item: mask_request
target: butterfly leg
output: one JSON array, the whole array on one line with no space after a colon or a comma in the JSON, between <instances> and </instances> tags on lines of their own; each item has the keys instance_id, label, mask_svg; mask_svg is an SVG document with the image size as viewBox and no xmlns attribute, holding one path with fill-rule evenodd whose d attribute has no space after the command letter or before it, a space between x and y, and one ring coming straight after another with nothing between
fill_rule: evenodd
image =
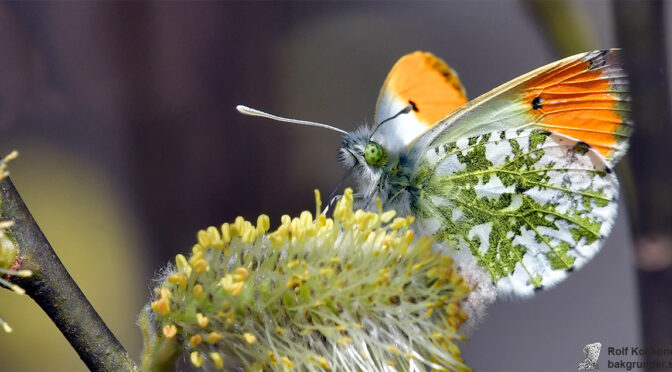
<instances>
[{"instance_id":1,"label":"butterfly leg","mask_svg":"<svg viewBox=\"0 0 672 372\"><path fill-rule=\"evenodd\" d=\"M342 197L342 195L334 195L323 210L322 213L326 215L332 208L332 206L336 204ZM363 199L363 195L359 194L356 193L352 195L356 203L357 202Z\"/></svg>"}]
</instances>

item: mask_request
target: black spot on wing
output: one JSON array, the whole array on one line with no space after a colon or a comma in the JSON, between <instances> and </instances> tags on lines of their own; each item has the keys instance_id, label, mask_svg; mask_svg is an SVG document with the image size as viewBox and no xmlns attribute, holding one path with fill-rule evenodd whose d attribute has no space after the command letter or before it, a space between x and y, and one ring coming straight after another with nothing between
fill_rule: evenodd
<instances>
[{"instance_id":1,"label":"black spot on wing","mask_svg":"<svg viewBox=\"0 0 672 372\"><path fill-rule=\"evenodd\" d=\"M589 144L583 141L578 141L573 148L573 151L578 154L583 155L588 152L588 151L591 147Z\"/></svg>"},{"instance_id":2,"label":"black spot on wing","mask_svg":"<svg viewBox=\"0 0 672 372\"><path fill-rule=\"evenodd\" d=\"M609 50L601 50L599 51L591 53L594 55L589 56L589 70L598 69L602 67L605 66L606 62L606 55L608 54Z\"/></svg>"},{"instance_id":3,"label":"black spot on wing","mask_svg":"<svg viewBox=\"0 0 672 372\"><path fill-rule=\"evenodd\" d=\"M417 105L414 101L410 100L408 102L411 106L413 111L415 112L419 112L419 109Z\"/></svg>"},{"instance_id":4,"label":"black spot on wing","mask_svg":"<svg viewBox=\"0 0 672 372\"><path fill-rule=\"evenodd\" d=\"M532 102L532 108L535 110L542 108L543 99L539 96L538 96L534 98Z\"/></svg>"}]
</instances>

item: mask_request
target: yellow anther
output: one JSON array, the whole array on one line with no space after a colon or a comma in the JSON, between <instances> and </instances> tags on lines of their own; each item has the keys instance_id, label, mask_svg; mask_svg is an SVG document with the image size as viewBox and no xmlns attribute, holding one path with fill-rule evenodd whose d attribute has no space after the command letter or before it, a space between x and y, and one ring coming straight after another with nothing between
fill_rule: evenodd
<instances>
[{"instance_id":1,"label":"yellow anther","mask_svg":"<svg viewBox=\"0 0 672 372\"><path fill-rule=\"evenodd\" d=\"M330 366L326 358L324 357L320 357L318 360L319 365L324 369L329 370L330 370Z\"/></svg>"},{"instance_id":2,"label":"yellow anther","mask_svg":"<svg viewBox=\"0 0 672 372\"><path fill-rule=\"evenodd\" d=\"M296 274L292 274L288 280L287 283L287 287L291 289L301 286L304 283L305 279L303 276Z\"/></svg>"},{"instance_id":3,"label":"yellow anther","mask_svg":"<svg viewBox=\"0 0 672 372\"><path fill-rule=\"evenodd\" d=\"M399 349L392 345L389 345L387 348L388 351L396 355L400 355L401 354L399 350Z\"/></svg>"},{"instance_id":4,"label":"yellow anther","mask_svg":"<svg viewBox=\"0 0 672 372\"><path fill-rule=\"evenodd\" d=\"M221 240L221 236L220 232L216 227L212 226L211 226L206 229L208 234L209 240L211 244L216 241L220 241Z\"/></svg>"},{"instance_id":5,"label":"yellow anther","mask_svg":"<svg viewBox=\"0 0 672 372\"><path fill-rule=\"evenodd\" d=\"M200 334L196 334L192 336L189 341L189 344L191 348L194 348L199 345L202 341L202 337Z\"/></svg>"},{"instance_id":6,"label":"yellow anther","mask_svg":"<svg viewBox=\"0 0 672 372\"><path fill-rule=\"evenodd\" d=\"M413 230L407 230L405 233L404 237L404 241L409 244L413 241L415 234Z\"/></svg>"},{"instance_id":7,"label":"yellow anther","mask_svg":"<svg viewBox=\"0 0 672 372\"><path fill-rule=\"evenodd\" d=\"M235 270L235 274L233 274L233 279L236 281L242 281L246 279L249 275L249 273L247 269L243 267L240 267Z\"/></svg>"},{"instance_id":8,"label":"yellow anther","mask_svg":"<svg viewBox=\"0 0 672 372\"><path fill-rule=\"evenodd\" d=\"M320 270L320 275L323 276L328 276L332 274L333 273L333 269L331 268L323 268L321 269Z\"/></svg>"},{"instance_id":9,"label":"yellow anther","mask_svg":"<svg viewBox=\"0 0 672 372\"><path fill-rule=\"evenodd\" d=\"M454 316L458 314L460 310L458 305L454 303L450 303L446 306L445 310L448 315L453 316Z\"/></svg>"},{"instance_id":10,"label":"yellow anther","mask_svg":"<svg viewBox=\"0 0 672 372\"><path fill-rule=\"evenodd\" d=\"M459 357L461 354L461 352L458 346L454 343L450 343L448 346L448 351L455 357Z\"/></svg>"},{"instance_id":11,"label":"yellow anther","mask_svg":"<svg viewBox=\"0 0 672 372\"><path fill-rule=\"evenodd\" d=\"M244 286L244 282L234 282L233 276L231 274L227 274L220 280L220 284L223 288L233 296L237 296L242 290Z\"/></svg>"},{"instance_id":12,"label":"yellow anther","mask_svg":"<svg viewBox=\"0 0 672 372\"><path fill-rule=\"evenodd\" d=\"M193 365L198 368L200 368L203 364L204 360L200 353L196 351L195 351L190 354L190 360Z\"/></svg>"},{"instance_id":13,"label":"yellow anther","mask_svg":"<svg viewBox=\"0 0 672 372\"><path fill-rule=\"evenodd\" d=\"M203 247L208 247L210 243L210 239L208 233L204 230L199 230L197 234L197 240L199 245Z\"/></svg>"},{"instance_id":14,"label":"yellow anther","mask_svg":"<svg viewBox=\"0 0 672 372\"><path fill-rule=\"evenodd\" d=\"M257 223L256 227L259 234L262 234L269 230L270 226L270 219L268 215L263 214L257 217Z\"/></svg>"},{"instance_id":15,"label":"yellow anther","mask_svg":"<svg viewBox=\"0 0 672 372\"><path fill-rule=\"evenodd\" d=\"M282 357L281 358L282 362L284 363L287 368L291 368L295 366L295 363L290 360L290 359L285 356L284 356Z\"/></svg>"},{"instance_id":16,"label":"yellow anther","mask_svg":"<svg viewBox=\"0 0 672 372\"><path fill-rule=\"evenodd\" d=\"M209 323L209 319L204 315L202 313L198 313L196 314L197 322L201 328L205 328L207 327Z\"/></svg>"},{"instance_id":17,"label":"yellow anther","mask_svg":"<svg viewBox=\"0 0 672 372\"><path fill-rule=\"evenodd\" d=\"M271 351L268 352L269 360L270 365L274 366L277 365L277 359L276 354Z\"/></svg>"},{"instance_id":18,"label":"yellow anther","mask_svg":"<svg viewBox=\"0 0 672 372\"><path fill-rule=\"evenodd\" d=\"M389 228L394 229L399 229L405 226L407 222L405 218L401 217L396 217L388 226Z\"/></svg>"},{"instance_id":19,"label":"yellow anther","mask_svg":"<svg viewBox=\"0 0 672 372\"><path fill-rule=\"evenodd\" d=\"M7 333L11 333L13 331L9 324L5 322L0 320L2 323L3 330Z\"/></svg>"},{"instance_id":20,"label":"yellow anther","mask_svg":"<svg viewBox=\"0 0 672 372\"><path fill-rule=\"evenodd\" d=\"M186 274L182 272L178 272L178 273L171 274L168 279L169 283L173 283L173 284L177 283L180 288L186 288L187 282L187 278Z\"/></svg>"},{"instance_id":21,"label":"yellow anther","mask_svg":"<svg viewBox=\"0 0 672 372\"><path fill-rule=\"evenodd\" d=\"M160 300L153 301L150 306L150 307L160 315L165 315L169 313L170 311L170 305L168 300L164 299L158 299Z\"/></svg>"},{"instance_id":22,"label":"yellow anther","mask_svg":"<svg viewBox=\"0 0 672 372\"><path fill-rule=\"evenodd\" d=\"M18 285L14 284L10 287L12 291L13 291L17 294L21 295L25 294L25 290Z\"/></svg>"},{"instance_id":23,"label":"yellow anther","mask_svg":"<svg viewBox=\"0 0 672 372\"><path fill-rule=\"evenodd\" d=\"M192 255L189 259L190 264L193 261L204 257L205 255L206 248L205 248L200 244L197 243L192 246Z\"/></svg>"},{"instance_id":24,"label":"yellow anther","mask_svg":"<svg viewBox=\"0 0 672 372\"><path fill-rule=\"evenodd\" d=\"M213 344L222 339L223 337L221 334L215 331L214 331L207 335L207 342L211 344Z\"/></svg>"},{"instance_id":25,"label":"yellow anther","mask_svg":"<svg viewBox=\"0 0 672 372\"><path fill-rule=\"evenodd\" d=\"M417 249L418 249L418 252L423 252L430 249L433 243L433 239L429 237L423 236L417 240L415 244Z\"/></svg>"},{"instance_id":26,"label":"yellow anther","mask_svg":"<svg viewBox=\"0 0 672 372\"><path fill-rule=\"evenodd\" d=\"M332 257L330 260L331 263L336 264L340 263L341 261L342 260L338 257Z\"/></svg>"},{"instance_id":27,"label":"yellow anther","mask_svg":"<svg viewBox=\"0 0 672 372\"><path fill-rule=\"evenodd\" d=\"M254 242L256 239L258 234L256 229L251 227L251 224L249 227L244 230L241 236L241 242L245 244L249 244Z\"/></svg>"},{"instance_id":28,"label":"yellow anther","mask_svg":"<svg viewBox=\"0 0 672 372\"><path fill-rule=\"evenodd\" d=\"M387 223L393 219L396 215L396 211L394 210L390 210L381 214L380 218L383 223Z\"/></svg>"},{"instance_id":29,"label":"yellow anther","mask_svg":"<svg viewBox=\"0 0 672 372\"><path fill-rule=\"evenodd\" d=\"M347 328L346 327L342 325L338 325L337 327L336 325L336 330L340 332L343 332L347 330Z\"/></svg>"},{"instance_id":30,"label":"yellow anther","mask_svg":"<svg viewBox=\"0 0 672 372\"><path fill-rule=\"evenodd\" d=\"M172 294L170 290L169 289L165 287L161 287L160 292L160 296L162 299L169 300L172 298Z\"/></svg>"},{"instance_id":31,"label":"yellow anther","mask_svg":"<svg viewBox=\"0 0 672 372\"><path fill-rule=\"evenodd\" d=\"M276 333L280 335L283 335L285 331L285 329L281 327L277 327L276 329Z\"/></svg>"},{"instance_id":32,"label":"yellow anther","mask_svg":"<svg viewBox=\"0 0 672 372\"><path fill-rule=\"evenodd\" d=\"M169 338L173 338L177 333L177 327L174 325L167 325L163 327L162 332L165 337L171 339Z\"/></svg>"},{"instance_id":33,"label":"yellow anther","mask_svg":"<svg viewBox=\"0 0 672 372\"><path fill-rule=\"evenodd\" d=\"M341 338L336 342L341 346L345 346L348 344L353 342L353 339L350 337L346 336Z\"/></svg>"},{"instance_id":34,"label":"yellow anther","mask_svg":"<svg viewBox=\"0 0 672 372\"><path fill-rule=\"evenodd\" d=\"M4 161L7 162L11 161L17 158L19 154L18 151L14 150L13 151L9 153L9 154L5 156Z\"/></svg>"},{"instance_id":35,"label":"yellow anther","mask_svg":"<svg viewBox=\"0 0 672 372\"><path fill-rule=\"evenodd\" d=\"M298 266L300 262L297 260L293 260L287 263L287 266L289 269L293 269Z\"/></svg>"},{"instance_id":36,"label":"yellow anther","mask_svg":"<svg viewBox=\"0 0 672 372\"><path fill-rule=\"evenodd\" d=\"M233 226L234 229L237 235L241 235L244 232L245 228L245 223L248 222L243 217L239 216L235 219Z\"/></svg>"},{"instance_id":37,"label":"yellow anther","mask_svg":"<svg viewBox=\"0 0 672 372\"><path fill-rule=\"evenodd\" d=\"M315 189L314 192L316 208L315 216L320 216L321 214L321 208L322 204L321 195L319 191L320 190Z\"/></svg>"},{"instance_id":38,"label":"yellow anther","mask_svg":"<svg viewBox=\"0 0 672 372\"><path fill-rule=\"evenodd\" d=\"M211 352L213 353L210 353L210 357L212 360L215 367L215 369L219 370L223 369L224 365L224 362L222 357L219 353L215 352Z\"/></svg>"},{"instance_id":39,"label":"yellow anther","mask_svg":"<svg viewBox=\"0 0 672 372\"><path fill-rule=\"evenodd\" d=\"M243 336L248 345L251 345L255 343L256 341L256 336L250 333L244 333Z\"/></svg>"},{"instance_id":40,"label":"yellow anther","mask_svg":"<svg viewBox=\"0 0 672 372\"><path fill-rule=\"evenodd\" d=\"M204 272L208 269L208 262L204 259L199 259L194 261L191 265L194 270L198 273L200 274Z\"/></svg>"},{"instance_id":41,"label":"yellow anther","mask_svg":"<svg viewBox=\"0 0 672 372\"><path fill-rule=\"evenodd\" d=\"M193 286L192 293L196 299L201 299L204 293L204 288L201 284L197 284Z\"/></svg>"},{"instance_id":42,"label":"yellow anther","mask_svg":"<svg viewBox=\"0 0 672 372\"><path fill-rule=\"evenodd\" d=\"M285 214L281 216L281 224L283 225L287 225L291 224L291 220L292 220L290 216Z\"/></svg>"},{"instance_id":43,"label":"yellow anther","mask_svg":"<svg viewBox=\"0 0 672 372\"><path fill-rule=\"evenodd\" d=\"M188 277L191 273L192 269L187 260L182 254L178 254L175 259L177 268L180 272L184 272Z\"/></svg>"},{"instance_id":44,"label":"yellow anther","mask_svg":"<svg viewBox=\"0 0 672 372\"><path fill-rule=\"evenodd\" d=\"M227 244L231 241L231 229L229 223L223 223L221 227L221 231L222 241Z\"/></svg>"},{"instance_id":45,"label":"yellow anther","mask_svg":"<svg viewBox=\"0 0 672 372\"><path fill-rule=\"evenodd\" d=\"M313 223L313 219L312 214L308 211L302 211L299 218L302 226L304 227L308 227L312 225Z\"/></svg>"}]
</instances>

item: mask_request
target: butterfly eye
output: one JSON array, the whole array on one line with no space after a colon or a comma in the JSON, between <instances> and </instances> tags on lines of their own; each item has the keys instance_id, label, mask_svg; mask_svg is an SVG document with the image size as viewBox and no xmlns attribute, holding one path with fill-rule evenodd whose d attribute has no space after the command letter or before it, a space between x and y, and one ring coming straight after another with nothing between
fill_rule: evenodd
<instances>
[{"instance_id":1,"label":"butterfly eye","mask_svg":"<svg viewBox=\"0 0 672 372\"><path fill-rule=\"evenodd\" d=\"M387 159L387 155L385 151L382 146L375 142L371 141L366 145L365 150L365 159L368 164L372 166L380 166L384 165Z\"/></svg>"}]
</instances>

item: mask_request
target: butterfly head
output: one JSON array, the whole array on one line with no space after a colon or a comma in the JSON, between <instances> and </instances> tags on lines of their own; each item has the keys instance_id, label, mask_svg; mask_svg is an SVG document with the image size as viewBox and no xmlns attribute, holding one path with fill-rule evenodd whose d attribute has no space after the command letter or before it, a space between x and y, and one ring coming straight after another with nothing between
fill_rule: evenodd
<instances>
[{"instance_id":1,"label":"butterfly head","mask_svg":"<svg viewBox=\"0 0 672 372\"><path fill-rule=\"evenodd\" d=\"M387 163L388 155L384 147L376 141L371 140L372 129L367 127L362 127L354 131L346 134L343 138L343 143L339 150L339 160L345 168L352 169L356 171L373 170L382 167Z\"/></svg>"}]
</instances>

